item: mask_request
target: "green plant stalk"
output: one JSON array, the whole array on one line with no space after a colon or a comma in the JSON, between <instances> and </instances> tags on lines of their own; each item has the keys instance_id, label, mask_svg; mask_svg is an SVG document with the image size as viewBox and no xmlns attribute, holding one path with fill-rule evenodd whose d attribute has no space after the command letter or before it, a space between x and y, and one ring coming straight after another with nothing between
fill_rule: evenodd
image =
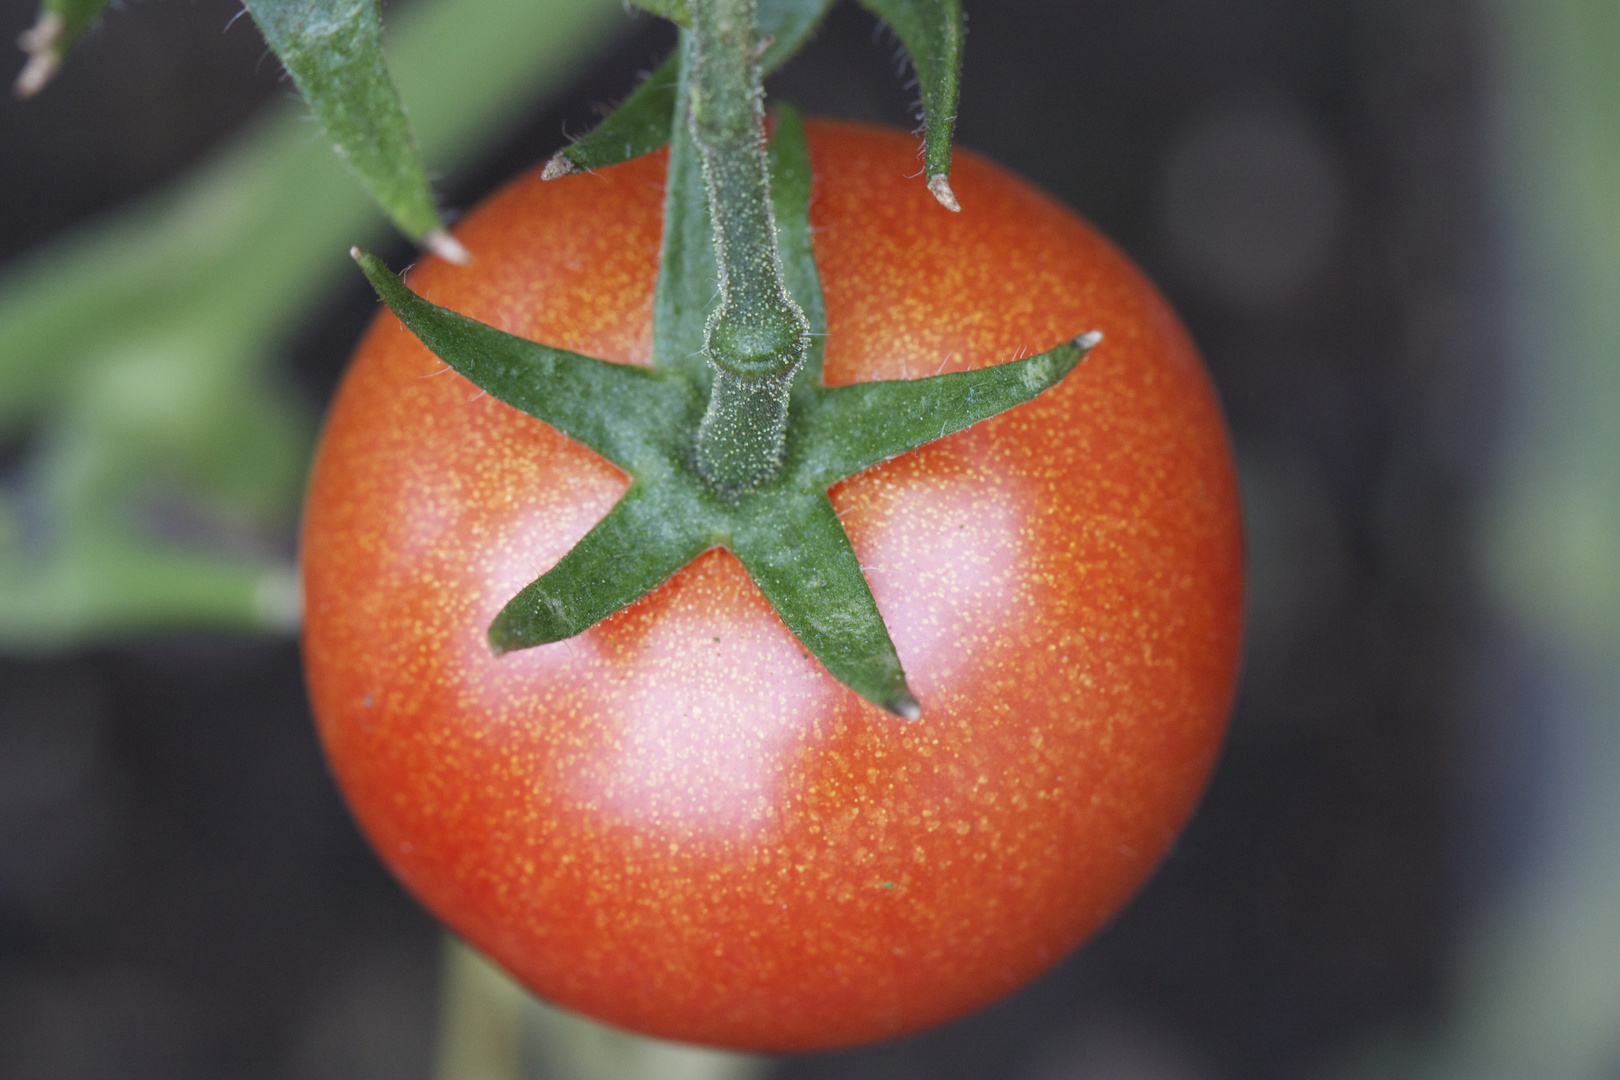
<instances>
[{"instance_id":1,"label":"green plant stalk","mask_svg":"<svg viewBox=\"0 0 1620 1080\"><path fill-rule=\"evenodd\" d=\"M698 433L697 460L699 471L722 498L732 497L775 475L782 466L790 385L809 348L809 323L785 287L770 196L770 180L764 141L763 93L755 34L757 15L755 0L693 0L691 11L690 129L699 152L712 222L721 301L707 326L706 355L715 372L710 401Z\"/></svg>"},{"instance_id":2,"label":"green plant stalk","mask_svg":"<svg viewBox=\"0 0 1620 1080\"><path fill-rule=\"evenodd\" d=\"M539 1001L477 951L445 934L437 1080L735 1080L760 1080L772 1071L774 1061L763 1056L664 1041L616 1029Z\"/></svg>"}]
</instances>

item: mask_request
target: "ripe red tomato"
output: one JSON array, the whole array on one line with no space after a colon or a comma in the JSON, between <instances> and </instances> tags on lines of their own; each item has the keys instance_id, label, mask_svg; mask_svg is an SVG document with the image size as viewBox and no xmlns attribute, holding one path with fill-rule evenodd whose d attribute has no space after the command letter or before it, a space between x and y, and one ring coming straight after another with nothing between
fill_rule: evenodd
<instances>
[{"instance_id":1,"label":"ripe red tomato","mask_svg":"<svg viewBox=\"0 0 1620 1080\"><path fill-rule=\"evenodd\" d=\"M945 1021L1022 985L1099 928L1143 882L1192 811L1217 753L1233 686L1240 634L1241 533L1224 423L1197 356L1167 305L1115 248L1054 201L966 152L951 176L965 211L944 213L915 178L915 140L903 134L824 122L810 125L814 242L826 298L828 383L925 375L1012 359L1098 327L1106 339L1062 384L1036 401L845 481L832 493L924 711L909 724L856 697L809 659L727 552L712 550L640 602L571 640L495 658L484 632L501 605L571 546L627 487L617 469L453 374L384 311L360 347L329 417L308 500L304 539L307 671L321 737L341 788L381 857L430 910L543 997L615 1024L662 1036L742 1048L801 1051L883 1038ZM477 261L462 269L429 258L410 279L425 297L528 338L629 364L647 358L661 212L662 154L547 184L530 173L468 216L458 233Z\"/></svg>"}]
</instances>

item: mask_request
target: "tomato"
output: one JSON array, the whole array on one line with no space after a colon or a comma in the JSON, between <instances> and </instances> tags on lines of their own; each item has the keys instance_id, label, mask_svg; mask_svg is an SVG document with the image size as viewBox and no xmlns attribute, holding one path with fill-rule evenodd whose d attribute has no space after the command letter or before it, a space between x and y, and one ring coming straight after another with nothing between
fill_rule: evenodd
<instances>
[{"instance_id":1,"label":"tomato","mask_svg":"<svg viewBox=\"0 0 1620 1080\"><path fill-rule=\"evenodd\" d=\"M1035 401L853 477L831 492L924 711L908 723L856 697L807 657L726 550L711 550L643 600L572 639L495 658L484 631L508 598L558 560L628 485L616 468L451 373L384 311L361 344L329 415L308 498L303 545L308 679L320 734L339 785L380 856L428 909L544 998L615 1024L660 1036L741 1048L797 1052L889 1037L945 1021L1022 985L1102 926L1141 884L1177 834L1204 787L1223 733L1238 654L1242 584L1240 524L1224 424L1199 359L1171 311L1139 272L1091 228L1049 198L966 152L951 176L964 212L944 213L915 178L915 140L899 133L821 121L810 125L814 245L826 298L828 383L928 375L1012 359L1098 327L1106 339L1063 383ZM429 258L410 279L426 298L527 338L630 364L647 359L660 230L662 154L546 184L530 173L466 217L457 234L476 260L464 269Z\"/></svg>"}]
</instances>

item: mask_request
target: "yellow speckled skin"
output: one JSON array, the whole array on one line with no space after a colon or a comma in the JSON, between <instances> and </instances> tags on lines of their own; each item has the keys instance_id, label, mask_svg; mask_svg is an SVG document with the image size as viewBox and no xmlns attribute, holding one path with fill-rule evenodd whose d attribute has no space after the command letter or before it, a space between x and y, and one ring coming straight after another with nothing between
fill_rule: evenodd
<instances>
[{"instance_id":1,"label":"yellow speckled skin","mask_svg":"<svg viewBox=\"0 0 1620 1080\"><path fill-rule=\"evenodd\" d=\"M1181 828L1207 780L1224 728L1238 657L1242 585L1240 523L1224 425L1196 352L1152 285L1086 224L1032 188L963 152L951 177L964 212L945 213L916 178L916 140L900 133L823 122L810 125L814 242L827 300L827 382L929 375L1031 354L1094 327L1107 336L1072 376L1041 399L846 481L832 492L924 712L909 725L855 697L808 660L728 553L712 550L650 596L575 639L495 658L485 628L508 598L556 561L626 487L616 469L451 373L384 311L360 347L330 416L309 493L304 539L307 671L321 736L338 781L379 854L421 902L546 999L661 1037L786 1052L876 1040L944 1021L1016 988L1069 952L1129 899ZM428 298L515 333L607 359L642 364L648 356L664 161L661 155L544 184L532 172L470 214L457 233L476 261L464 269L428 258L410 280Z\"/></svg>"}]
</instances>

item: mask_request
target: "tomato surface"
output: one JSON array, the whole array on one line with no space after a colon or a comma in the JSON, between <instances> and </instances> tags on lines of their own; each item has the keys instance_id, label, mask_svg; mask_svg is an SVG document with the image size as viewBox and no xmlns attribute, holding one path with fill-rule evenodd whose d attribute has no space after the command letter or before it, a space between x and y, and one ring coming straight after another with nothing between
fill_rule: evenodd
<instances>
[{"instance_id":1,"label":"tomato surface","mask_svg":"<svg viewBox=\"0 0 1620 1080\"><path fill-rule=\"evenodd\" d=\"M856 697L808 658L727 551L711 550L643 600L571 640L494 657L484 633L503 603L568 550L628 486L617 469L452 373L384 311L361 344L328 419L308 498L303 547L308 678L320 735L339 785L380 856L426 907L542 997L606 1021L659 1036L743 1048L791 1052L882 1039L947 1020L1019 987L1093 934L1140 886L1189 816L1215 760L1234 684L1242 597L1240 521L1224 425L1200 361L1172 312L1140 273L1093 229L1043 194L966 152L951 175L964 212L943 212L916 177L916 140L899 132L812 121L812 227L827 309L827 382L927 376L1032 354L1095 327L1106 339L1063 383L1035 401L851 478L831 492L924 711L909 724ZM457 233L476 260L467 268L427 259L409 279L426 298L520 335L609 360L646 363L660 240L662 154L546 184L530 173L467 216Z\"/></svg>"}]
</instances>

